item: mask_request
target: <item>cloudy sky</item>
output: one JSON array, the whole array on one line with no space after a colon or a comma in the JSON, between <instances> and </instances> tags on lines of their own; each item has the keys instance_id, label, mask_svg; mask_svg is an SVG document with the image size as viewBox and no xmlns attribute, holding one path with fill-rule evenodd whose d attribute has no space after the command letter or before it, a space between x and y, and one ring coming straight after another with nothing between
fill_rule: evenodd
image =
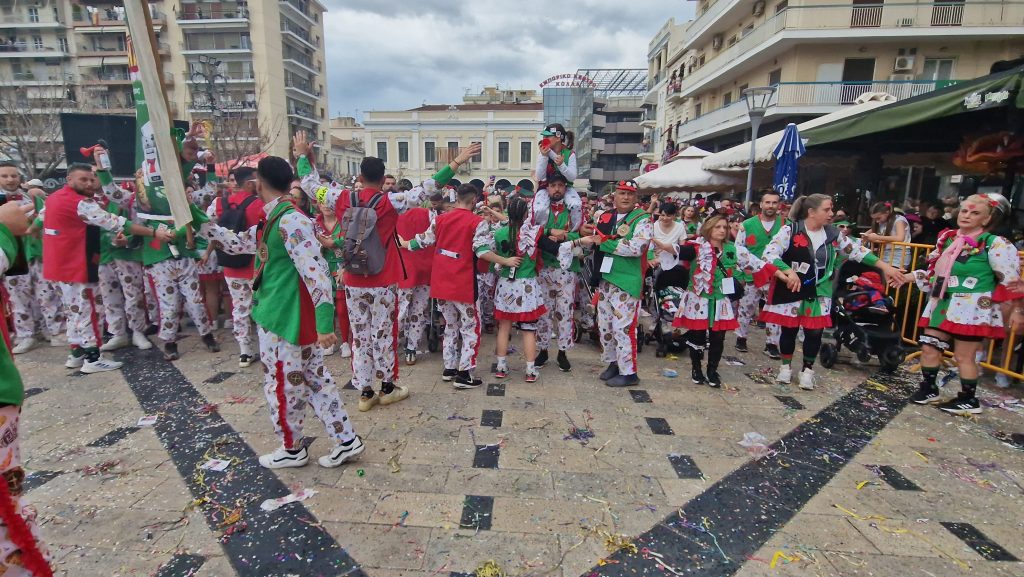
<instances>
[{"instance_id":1,"label":"cloudy sky","mask_svg":"<svg viewBox=\"0 0 1024 577\"><path fill-rule=\"evenodd\" d=\"M356 115L368 110L402 110L421 105L459 103L467 89L477 94L486 84L512 88L536 88L541 81L555 74L575 72L579 68L646 68L646 51L651 38L670 16L679 23L693 17L694 0L425 0L323 0L326 6L325 31L331 116Z\"/></svg>"}]
</instances>

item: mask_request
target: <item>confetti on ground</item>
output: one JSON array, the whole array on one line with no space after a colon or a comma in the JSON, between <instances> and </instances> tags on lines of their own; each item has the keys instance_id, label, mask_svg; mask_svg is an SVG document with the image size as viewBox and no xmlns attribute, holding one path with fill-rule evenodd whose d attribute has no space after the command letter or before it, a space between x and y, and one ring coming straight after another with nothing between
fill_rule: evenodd
<instances>
[{"instance_id":1,"label":"confetti on ground","mask_svg":"<svg viewBox=\"0 0 1024 577\"><path fill-rule=\"evenodd\" d=\"M569 415L565 413L566 418L570 426L567 434L562 440L573 439L579 441L584 446L588 444L589 440L595 437L596 435L590 425L593 418L588 410L584 410L583 414L584 424L582 427L577 425Z\"/></svg>"}]
</instances>

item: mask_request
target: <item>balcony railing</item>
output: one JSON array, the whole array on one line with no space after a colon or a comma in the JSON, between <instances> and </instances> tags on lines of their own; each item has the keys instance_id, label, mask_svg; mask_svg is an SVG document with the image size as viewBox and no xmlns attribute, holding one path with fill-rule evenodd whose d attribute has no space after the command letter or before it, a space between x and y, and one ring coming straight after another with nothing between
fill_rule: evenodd
<instances>
[{"instance_id":1,"label":"balcony railing","mask_svg":"<svg viewBox=\"0 0 1024 577\"><path fill-rule=\"evenodd\" d=\"M882 5L847 4L837 5L792 6L773 16L709 60L702 67L694 69L683 81L683 95L688 96L699 89L702 83L725 68L727 64L744 60L756 55L762 46L786 30L814 30L827 31L848 29L877 28L893 30L924 29L939 27L1019 27L1024 24L1024 1L993 2L980 1L966 4L954 2L914 3L886 3ZM719 0L718 4L728 0Z\"/></svg>"},{"instance_id":2,"label":"balcony railing","mask_svg":"<svg viewBox=\"0 0 1024 577\"><path fill-rule=\"evenodd\" d=\"M295 25L290 24L287 20L283 19L281 21L280 28L281 32L288 32L298 37L311 46L318 46L318 42L314 43L310 36L309 31L301 28Z\"/></svg>"},{"instance_id":3,"label":"balcony railing","mask_svg":"<svg viewBox=\"0 0 1024 577\"><path fill-rule=\"evenodd\" d=\"M904 81L844 82L813 82L781 83L776 86L777 90L772 103L767 112L768 116L778 113L783 113L780 108L802 107L807 108L817 107L823 114L843 106L853 104L858 97L868 92L885 92L900 100L925 94L957 82L956 81ZM747 109L743 99L704 114L681 124L677 132L677 140L687 141L694 135L700 136L717 127L724 127L738 120L747 122Z\"/></svg>"},{"instance_id":4,"label":"balcony railing","mask_svg":"<svg viewBox=\"0 0 1024 577\"><path fill-rule=\"evenodd\" d=\"M210 9L190 9L178 11L176 15L178 20L190 21L203 20L244 20L248 18L248 10L244 7L239 7L235 9L220 9L216 10Z\"/></svg>"},{"instance_id":5,"label":"balcony railing","mask_svg":"<svg viewBox=\"0 0 1024 577\"><path fill-rule=\"evenodd\" d=\"M283 3L288 5L304 16L306 18L311 21L316 22L318 19L311 15L307 3L300 0L283 0Z\"/></svg>"}]
</instances>

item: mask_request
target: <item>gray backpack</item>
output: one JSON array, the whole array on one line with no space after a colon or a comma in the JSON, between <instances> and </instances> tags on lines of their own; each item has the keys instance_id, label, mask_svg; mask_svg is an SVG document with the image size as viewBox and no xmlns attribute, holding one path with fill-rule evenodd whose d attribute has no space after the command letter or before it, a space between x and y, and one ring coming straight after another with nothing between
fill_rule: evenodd
<instances>
[{"instance_id":1,"label":"gray backpack","mask_svg":"<svg viewBox=\"0 0 1024 577\"><path fill-rule=\"evenodd\" d=\"M376 208L383 199L383 194L378 192L369 201L366 206L361 206L357 192L351 191L350 204L342 219L341 225L345 238L343 248L343 267L346 272L367 276L379 274L383 269L386 259L386 252L377 229L377 217Z\"/></svg>"}]
</instances>

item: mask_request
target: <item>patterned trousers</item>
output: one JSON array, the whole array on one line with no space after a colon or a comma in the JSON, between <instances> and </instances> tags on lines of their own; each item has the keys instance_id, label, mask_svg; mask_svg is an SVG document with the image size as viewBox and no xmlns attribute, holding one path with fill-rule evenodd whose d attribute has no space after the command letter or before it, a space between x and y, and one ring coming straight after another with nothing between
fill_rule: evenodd
<instances>
[{"instance_id":1,"label":"patterned trousers","mask_svg":"<svg viewBox=\"0 0 1024 577\"><path fill-rule=\"evenodd\" d=\"M29 264L29 274L14 276L6 276L3 280L10 298L14 322L14 337L19 340L33 337L37 331L37 320L41 315L43 322L43 328L49 338L66 333L65 318L60 290L56 284L43 278L41 261L37 260Z\"/></svg>"},{"instance_id":2,"label":"patterned trousers","mask_svg":"<svg viewBox=\"0 0 1024 577\"><path fill-rule=\"evenodd\" d=\"M601 281L598 289L597 320L602 348L602 363L618 363L620 375L636 374L636 356L637 352L636 335L640 300L618 287L606 281Z\"/></svg>"},{"instance_id":3,"label":"patterned trousers","mask_svg":"<svg viewBox=\"0 0 1024 577\"><path fill-rule=\"evenodd\" d=\"M128 330L141 332L145 329L146 321L144 287L144 270L141 262L122 260L115 260L110 263L99 265L99 287L104 307L104 316L108 330L114 336L125 336Z\"/></svg>"},{"instance_id":4,"label":"patterned trousers","mask_svg":"<svg viewBox=\"0 0 1024 577\"><path fill-rule=\"evenodd\" d=\"M538 350L545 350L549 348L552 332L557 332L558 351L567 351L574 346L572 326L574 321L574 310L577 273L559 268L544 268L540 271L539 278L542 292L547 310L540 318L538 322L537 343Z\"/></svg>"},{"instance_id":5,"label":"patterned trousers","mask_svg":"<svg viewBox=\"0 0 1024 577\"><path fill-rule=\"evenodd\" d=\"M67 283L61 282L59 285L65 310L67 311L67 338L70 345L88 349L97 348L102 342L102 302L99 292L98 283Z\"/></svg>"},{"instance_id":6,"label":"patterned trousers","mask_svg":"<svg viewBox=\"0 0 1024 577\"><path fill-rule=\"evenodd\" d=\"M749 283L737 307L737 315L739 326L735 331L737 338L746 338L748 334L750 325L756 320L759 301L763 299L767 300L768 289L770 284L758 288ZM769 322L766 326L768 344L779 345L781 332L781 326Z\"/></svg>"},{"instance_id":7,"label":"patterned trousers","mask_svg":"<svg viewBox=\"0 0 1024 577\"><path fill-rule=\"evenodd\" d=\"M240 354L253 355L254 336L253 338L251 316L253 293L251 279L237 278L229 278L225 278L232 301L232 323L233 335L240 348Z\"/></svg>"},{"instance_id":8,"label":"patterned trousers","mask_svg":"<svg viewBox=\"0 0 1024 577\"><path fill-rule=\"evenodd\" d=\"M375 375L380 375L381 380L397 384L399 375L397 350L398 344L398 293L397 284L384 287L346 287L346 296L352 333L352 385L358 389L372 389Z\"/></svg>"},{"instance_id":9,"label":"patterned trousers","mask_svg":"<svg viewBox=\"0 0 1024 577\"><path fill-rule=\"evenodd\" d=\"M438 302L445 321L443 352L444 369L455 369L472 373L476 367L479 348L481 323L479 314L474 303L468 303L443 300Z\"/></svg>"},{"instance_id":10,"label":"patterned trousers","mask_svg":"<svg viewBox=\"0 0 1024 577\"><path fill-rule=\"evenodd\" d=\"M411 287L399 290L398 324L405 336L406 340L405 348L411 350L420 352L419 345L430 318L429 303L430 305L429 293L430 289L429 285Z\"/></svg>"},{"instance_id":11,"label":"patterned trousers","mask_svg":"<svg viewBox=\"0 0 1024 577\"><path fill-rule=\"evenodd\" d=\"M354 438L355 434L334 379L323 363L322 349L316 344L302 346L289 343L277 335L260 328L258 332L261 360L264 366L264 392L275 431L286 450L298 447L303 437L303 429L306 405L311 404L315 414L325 426L327 434L337 443L346 442Z\"/></svg>"},{"instance_id":12,"label":"patterned trousers","mask_svg":"<svg viewBox=\"0 0 1024 577\"><path fill-rule=\"evenodd\" d=\"M484 325L491 326L495 324L494 312L495 308L494 303L494 297L497 280L497 276L494 272L477 273L477 284L478 290L477 309L480 313L481 319Z\"/></svg>"},{"instance_id":13,"label":"patterned trousers","mask_svg":"<svg viewBox=\"0 0 1024 577\"><path fill-rule=\"evenodd\" d=\"M4 476L0 481L7 485L10 496L10 503L1 506L13 508L13 514L25 524L21 529L26 529L35 543L35 547L46 562L50 560L50 555L40 538L37 523L37 510L24 499L23 483L25 476L20 456L19 424L20 418L20 407L9 405L0 408L0 464L0 472ZM7 577L32 577L33 573L24 567L23 562L28 553L23 551L11 540L8 527L0 522L0 575Z\"/></svg>"},{"instance_id":14,"label":"patterned trousers","mask_svg":"<svg viewBox=\"0 0 1024 577\"><path fill-rule=\"evenodd\" d=\"M171 258L152 265L148 269L148 278L157 297L158 312L160 320L159 338L165 342L175 342L181 319L177 313L179 294L184 297L185 308L201 335L210 334L212 327L199 290L198 270L194 260L187 258L175 259Z\"/></svg>"}]
</instances>

